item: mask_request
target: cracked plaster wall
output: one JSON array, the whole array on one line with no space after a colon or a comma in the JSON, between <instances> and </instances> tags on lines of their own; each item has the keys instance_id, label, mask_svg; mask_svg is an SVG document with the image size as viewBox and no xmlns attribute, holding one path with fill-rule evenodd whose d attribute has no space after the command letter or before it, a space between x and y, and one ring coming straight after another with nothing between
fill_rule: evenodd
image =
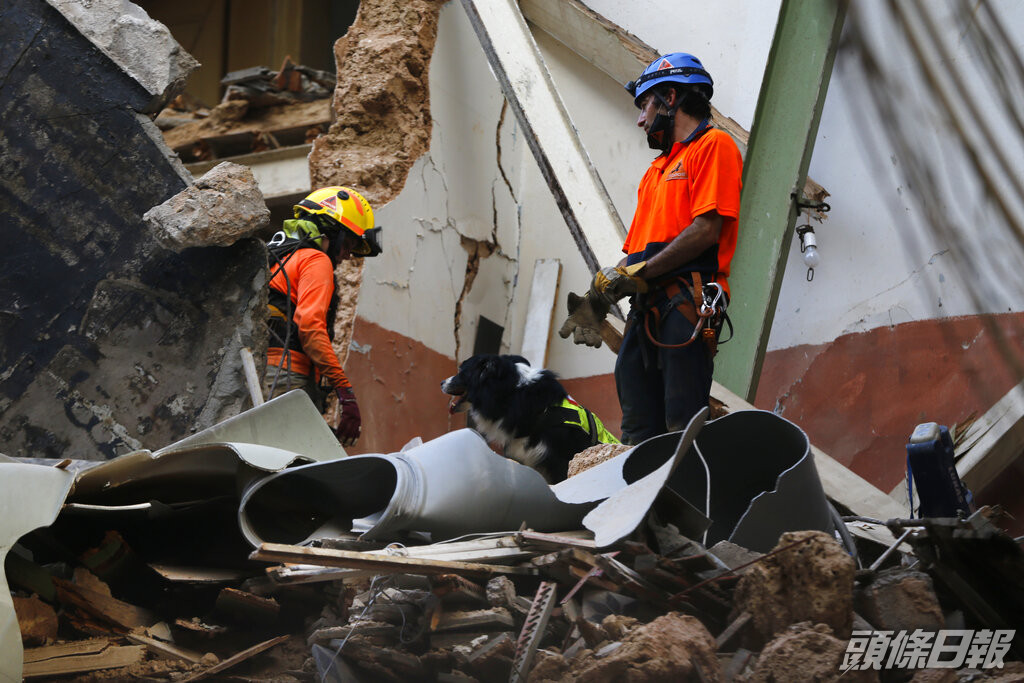
<instances>
[{"instance_id":1,"label":"cracked plaster wall","mask_svg":"<svg viewBox=\"0 0 1024 683\"><path fill-rule=\"evenodd\" d=\"M505 327L501 350L514 353L520 349L534 263L539 258L560 258L563 268L554 317L559 323L567 291L585 289L591 279L548 189L489 68L477 38L458 3L450 3L443 7L431 72L433 130L429 154L416 162L401 194L378 212L386 229L387 248L383 256L367 262L358 312L361 318L410 337L447 356L461 360L471 354L480 314ZM601 169L620 214L630 217L635 203L635 183L652 156L641 136L632 135L635 110L620 86L542 33L536 39L572 113L596 165ZM582 349L558 338L552 330L548 365L567 378L611 373L615 357L606 350ZM468 255L478 243L491 253L477 261L471 287L466 288ZM616 126L625 133L621 136L607 135Z\"/></svg>"},{"instance_id":2,"label":"cracked plaster wall","mask_svg":"<svg viewBox=\"0 0 1024 683\"><path fill-rule=\"evenodd\" d=\"M142 223L142 213L184 188L192 180L146 115L174 92L158 97L109 57L110 50L138 48L126 31L102 50L53 7L42 0L9 0L0 9L0 228L5 238L0 275L0 447L9 456L103 459L142 447L156 449L239 411L246 397L238 348L246 344L259 352L259 317L266 263L262 245L250 239L226 248L191 249L179 254L161 248Z\"/></svg>"}]
</instances>

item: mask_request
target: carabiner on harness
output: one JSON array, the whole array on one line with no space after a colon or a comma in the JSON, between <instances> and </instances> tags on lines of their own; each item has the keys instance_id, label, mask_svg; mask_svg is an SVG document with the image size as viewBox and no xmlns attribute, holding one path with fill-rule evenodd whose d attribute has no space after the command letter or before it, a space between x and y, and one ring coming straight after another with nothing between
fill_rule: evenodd
<instances>
[{"instance_id":1,"label":"carabiner on harness","mask_svg":"<svg viewBox=\"0 0 1024 683\"><path fill-rule=\"evenodd\" d=\"M704 284L702 293L703 297L700 312L700 317L705 318L710 317L725 310L726 306L724 299L724 291L721 285L717 282L712 281Z\"/></svg>"}]
</instances>

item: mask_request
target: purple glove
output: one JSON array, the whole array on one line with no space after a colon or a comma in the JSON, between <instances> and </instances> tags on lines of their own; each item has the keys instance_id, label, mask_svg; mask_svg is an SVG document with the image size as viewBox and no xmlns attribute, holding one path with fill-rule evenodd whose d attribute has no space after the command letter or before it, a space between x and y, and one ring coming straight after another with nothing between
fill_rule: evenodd
<instances>
[{"instance_id":1,"label":"purple glove","mask_svg":"<svg viewBox=\"0 0 1024 683\"><path fill-rule=\"evenodd\" d=\"M361 424L361 414L354 393L351 388L337 388L336 393L338 398L341 415L338 426L334 432L341 446L354 446L360 436Z\"/></svg>"}]
</instances>

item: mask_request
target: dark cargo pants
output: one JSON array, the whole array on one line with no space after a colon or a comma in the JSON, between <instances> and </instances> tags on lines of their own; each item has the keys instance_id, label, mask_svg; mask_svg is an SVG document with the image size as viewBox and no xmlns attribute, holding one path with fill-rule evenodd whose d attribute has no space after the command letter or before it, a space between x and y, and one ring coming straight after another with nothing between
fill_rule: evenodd
<instances>
[{"instance_id":1,"label":"dark cargo pants","mask_svg":"<svg viewBox=\"0 0 1024 683\"><path fill-rule=\"evenodd\" d=\"M656 435L684 429L693 415L708 405L713 373L713 359L706 345L699 336L693 343L678 349L665 349L657 347L648 339L642 314L633 307L629 316L630 323L623 340L615 366L615 379L622 415L622 442L629 444L637 444ZM660 312L660 326L651 318L651 331L659 342L670 345L685 342L693 334L694 326L662 295L655 305Z\"/></svg>"}]
</instances>

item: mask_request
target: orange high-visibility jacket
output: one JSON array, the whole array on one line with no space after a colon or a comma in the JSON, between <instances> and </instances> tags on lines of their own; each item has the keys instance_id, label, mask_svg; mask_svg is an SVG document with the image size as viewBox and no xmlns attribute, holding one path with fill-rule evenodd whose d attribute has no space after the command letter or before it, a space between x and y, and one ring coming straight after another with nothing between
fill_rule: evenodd
<instances>
[{"instance_id":1,"label":"orange high-visibility jacket","mask_svg":"<svg viewBox=\"0 0 1024 683\"><path fill-rule=\"evenodd\" d=\"M333 267L328 255L317 249L303 247L284 259L284 273L276 263L270 267L275 274L268 286L290 297L293 307L292 318L298 328L299 342L303 351L286 351L278 346L268 348L268 368L279 366L290 369L294 372L314 376L314 370L327 378L333 388L350 388L351 384L344 372L331 343L327 330L327 314L334 291ZM289 358L283 358L283 353L288 353Z\"/></svg>"},{"instance_id":2,"label":"orange high-visibility jacket","mask_svg":"<svg viewBox=\"0 0 1024 683\"><path fill-rule=\"evenodd\" d=\"M718 244L673 272L681 274L698 271L720 283L728 291L727 279L736 246L742 171L742 158L736 145L727 132L712 128L688 144L676 142L667 155L660 155L653 160L638 188L638 203L623 249L627 256L627 265L650 259L690 225L696 217L713 210L723 217L723 222Z\"/></svg>"}]
</instances>

